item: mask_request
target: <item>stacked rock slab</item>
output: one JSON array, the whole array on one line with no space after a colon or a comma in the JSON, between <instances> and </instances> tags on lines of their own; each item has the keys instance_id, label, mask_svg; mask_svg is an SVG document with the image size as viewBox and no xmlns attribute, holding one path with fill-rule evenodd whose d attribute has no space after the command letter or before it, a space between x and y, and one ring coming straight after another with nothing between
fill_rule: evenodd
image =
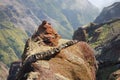
<instances>
[{"instance_id":1,"label":"stacked rock slab","mask_svg":"<svg viewBox=\"0 0 120 80\"><path fill-rule=\"evenodd\" d=\"M36 41L35 37L33 37L29 39L28 40L26 43L24 52L22 56L22 66L16 77L16 80L96 80L95 73L96 75L96 67L97 69L96 61L94 56L94 52L87 43L83 42L79 42L75 40L69 41L71 40L61 39L56 39L58 40L58 44L55 46L46 45L46 44L40 42L41 39L39 39Z\"/></svg>"}]
</instances>

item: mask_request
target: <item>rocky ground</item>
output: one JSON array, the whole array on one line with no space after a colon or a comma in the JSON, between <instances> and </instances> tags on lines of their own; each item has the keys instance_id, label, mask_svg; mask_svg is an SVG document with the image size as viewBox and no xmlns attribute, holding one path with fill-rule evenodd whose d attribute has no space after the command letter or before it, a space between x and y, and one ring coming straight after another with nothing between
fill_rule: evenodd
<instances>
[{"instance_id":1,"label":"rocky ground","mask_svg":"<svg viewBox=\"0 0 120 80\"><path fill-rule=\"evenodd\" d=\"M8 68L4 63L0 62L0 80L6 80L8 75Z\"/></svg>"}]
</instances>

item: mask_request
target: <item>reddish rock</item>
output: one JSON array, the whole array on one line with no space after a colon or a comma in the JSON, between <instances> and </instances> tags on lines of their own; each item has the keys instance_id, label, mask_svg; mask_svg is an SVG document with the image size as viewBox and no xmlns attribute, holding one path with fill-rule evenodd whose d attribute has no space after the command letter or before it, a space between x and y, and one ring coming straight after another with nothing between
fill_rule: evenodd
<instances>
[{"instance_id":1,"label":"reddish rock","mask_svg":"<svg viewBox=\"0 0 120 80\"><path fill-rule=\"evenodd\" d=\"M39 39L43 39L41 40L46 44L50 46L57 46L58 44L58 40L60 39L60 35L52 28L51 24L46 21L43 21L41 25L39 26L37 31L32 37L39 40Z\"/></svg>"},{"instance_id":2,"label":"reddish rock","mask_svg":"<svg viewBox=\"0 0 120 80\"><path fill-rule=\"evenodd\" d=\"M20 80L28 80L26 79L35 80L33 79L38 80L96 80L95 73L96 75L96 70L97 66L96 65L96 61L94 56L94 52L93 51L87 43L83 42L78 42L80 43L75 44L64 49L54 57L48 60L39 60L35 62L28 66L27 67L24 72L22 76L21 75L22 79ZM26 70L30 69L29 70L29 71Z\"/></svg>"}]
</instances>

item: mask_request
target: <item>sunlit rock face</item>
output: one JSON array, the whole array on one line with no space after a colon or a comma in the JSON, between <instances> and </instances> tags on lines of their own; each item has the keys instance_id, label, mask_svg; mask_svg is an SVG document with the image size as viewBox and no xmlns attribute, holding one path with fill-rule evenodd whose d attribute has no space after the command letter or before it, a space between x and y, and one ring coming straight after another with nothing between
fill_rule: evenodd
<instances>
[{"instance_id":1,"label":"sunlit rock face","mask_svg":"<svg viewBox=\"0 0 120 80\"><path fill-rule=\"evenodd\" d=\"M93 53L94 53L93 51L87 43L83 42L79 42L62 50L55 56L51 58L48 59L50 60L38 60L35 62L31 63L31 65L25 67L27 68L24 69L24 73L20 73L23 75L19 76L20 80L34 79L39 80L48 80L46 79L53 80L78 80L76 79L81 80L96 80L95 73L96 75L96 69L97 67L94 55ZM50 47L43 47L48 49ZM35 49L37 50L38 48L34 48L34 52L35 50ZM30 54L35 53L31 51ZM29 47L31 47L30 45ZM40 48L42 48L41 46Z\"/></svg>"}]
</instances>

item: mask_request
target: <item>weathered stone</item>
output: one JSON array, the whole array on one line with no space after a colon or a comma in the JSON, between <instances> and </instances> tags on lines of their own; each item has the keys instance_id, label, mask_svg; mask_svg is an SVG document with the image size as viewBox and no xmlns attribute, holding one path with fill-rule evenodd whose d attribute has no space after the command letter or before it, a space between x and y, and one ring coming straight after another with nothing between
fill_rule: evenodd
<instances>
[{"instance_id":1,"label":"weathered stone","mask_svg":"<svg viewBox=\"0 0 120 80\"><path fill-rule=\"evenodd\" d=\"M22 66L22 62L20 61L15 61L17 62L13 62L10 67L8 79L6 80L16 80L16 78L17 74Z\"/></svg>"},{"instance_id":2,"label":"weathered stone","mask_svg":"<svg viewBox=\"0 0 120 80\"><path fill-rule=\"evenodd\" d=\"M81 28L79 28L74 32L73 39L76 40L82 41L86 41L86 37L85 30L84 29L80 27Z\"/></svg>"},{"instance_id":3,"label":"weathered stone","mask_svg":"<svg viewBox=\"0 0 120 80\"><path fill-rule=\"evenodd\" d=\"M42 41L46 44L50 46L57 46L58 44L58 40L60 39L60 35L58 35L58 33L52 28L51 24L46 21L43 21L41 25L39 27L37 31L32 37L34 39L36 40L34 41ZM40 45L40 42L39 43Z\"/></svg>"},{"instance_id":4,"label":"weathered stone","mask_svg":"<svg viewBox=\"0 0 120 80\"><path fill-rule=\"evenodd\" d=\"M33 77L37 78L36 80L95 80L96 78L95 79L96 69L96 63L95 58L93 53L94 53L93 51L87 43L83 42L79 42L79 43L73 45L65 48L60 51L61 52L57 54L57 55L53 57L48 60L39 60L35 62L31 63L31 65L25 67L27 68L23 70L25 70L28 68L26 67L31 67L30 71L22 71L25 72L21 74L24 74L19 77L23 77L19 80L26 80L30 78L30 80L34 80ZM31 78L30 76L26 76L24 79L24 75L28 74L31 75L34 73L32 72L39 72L36 75Z\"/></svg>"},{"instance_id":5,"label":"weathered stone","mask_svg":"<svg viewBox=\"0 0 120 80\"><path fill-rule=\"evenodd\" d=\"M48 22L44 21L43 22L39 27L38 30L26 43L24 51L22 57L22 66L19 71L16 77L16 80L94 80L97 78L95 77L97 66L96 61L94 56L94 52L87 43L83 42L79 42L76 40L71 40L59 39L60 37L52 28L50 24ZM55 37L52 39L50 38ZM46 45L43 44L45 43Z\"/></svg>"}]
</instances>

